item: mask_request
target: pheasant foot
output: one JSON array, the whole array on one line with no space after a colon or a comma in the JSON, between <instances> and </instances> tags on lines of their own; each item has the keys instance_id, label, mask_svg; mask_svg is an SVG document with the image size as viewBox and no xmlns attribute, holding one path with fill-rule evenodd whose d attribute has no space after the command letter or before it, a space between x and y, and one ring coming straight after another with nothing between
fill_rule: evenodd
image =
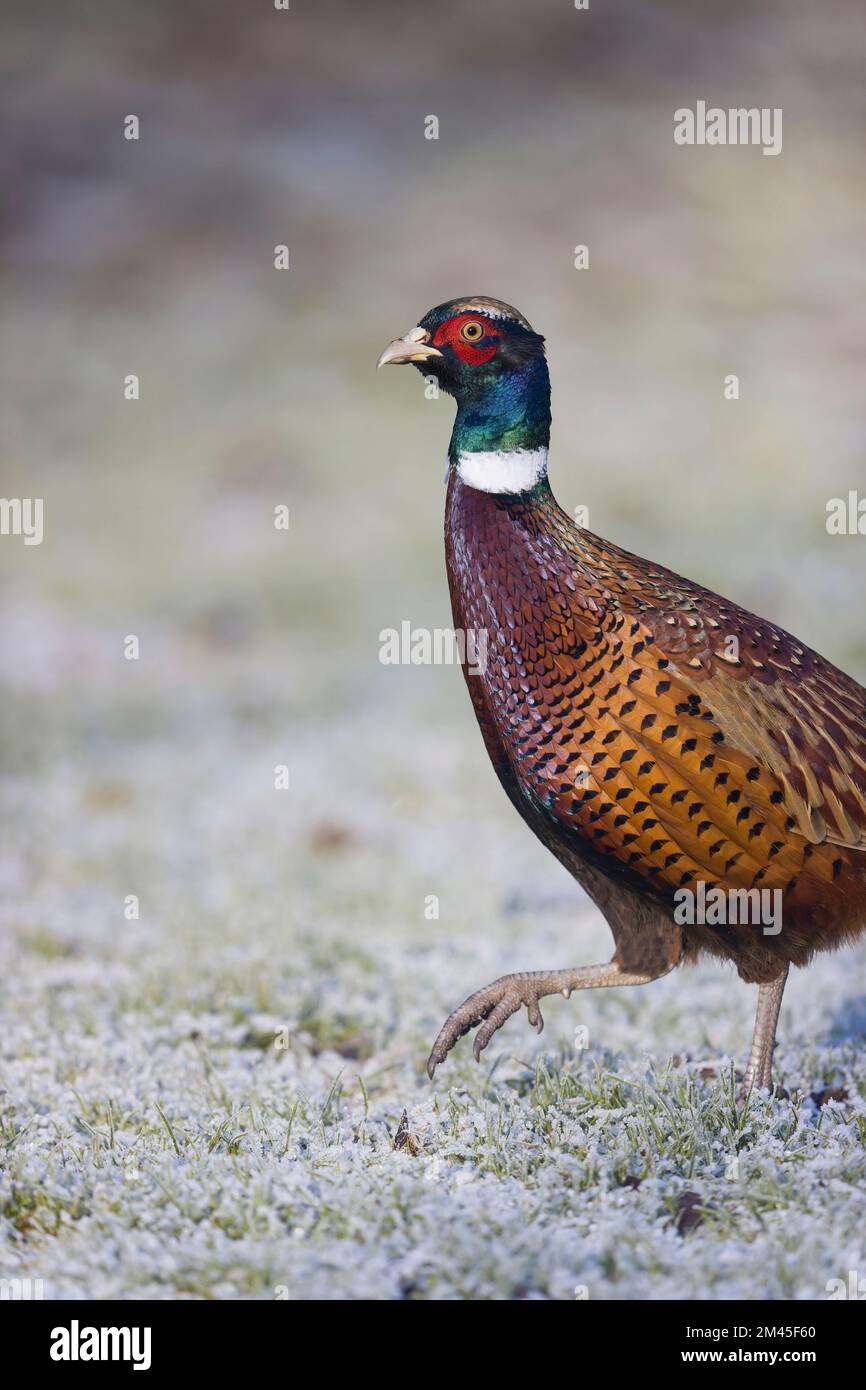
<instances>
[{"instance_id":1,"label":"pheasant foot","mask_svg":"<svg viewBox=\"0 0 866 1390\"><path fill-rule=\"evenodd\" d=\"M475 1026L481 1025L474 1039L473 1049L476 1061L497 1030L524 1004L527 1009L529 1022L540 1033L544 1026L538 1000L542 997L560 992L567 998L573 989L642 984L658 977L652 974L626 972L614 962L560 970L516 973L504 976L471 995L448 1017L435 1042L427 1063L428 1076L432 1079L437 1066L441 1064L459 1039Z\"/></svg>"}]
</instances>

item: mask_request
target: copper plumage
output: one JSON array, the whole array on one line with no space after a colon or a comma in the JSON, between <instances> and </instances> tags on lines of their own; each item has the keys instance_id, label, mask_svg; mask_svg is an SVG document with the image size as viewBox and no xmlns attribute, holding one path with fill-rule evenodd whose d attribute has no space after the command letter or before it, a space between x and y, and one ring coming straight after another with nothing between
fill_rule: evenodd
<instances>
[{"instance_id":1,"label":"copper plumage","mask_svg":"<svg viewBox=\"0 0 866 1390\"><path fill-rule=\"evenodd\" d=\"M556 990L645 982L705 953L733 961L742 979L760 985L758 1015L746 1083L768 1086L776 1021L788 967L806 965L814 953L850 941L866 924L866 693L858 683L783 630L692 582L579 528L557 503L544 475L524 490L501 492L467 484L459 462L467 456L452 445L445 524L447 566L455 629L487 633L484 670L463 672L488 753L507 795L534 832L584 887L608 920L617 949L607 965L509 976L474 994L448 1019L430 1055L430 1074L462 1034L477 1024L476 1057L502 1022L523 1003L540 1028L539 998ZM678 891L778 890L782 907L780 926L769 932L753 921L681 924L673 911ZM461 405L462 377L472 369L430 360L421 369L435 368ZM517 317L500 334L522 337L529 326Z\"/></svg>"}]
</instances>

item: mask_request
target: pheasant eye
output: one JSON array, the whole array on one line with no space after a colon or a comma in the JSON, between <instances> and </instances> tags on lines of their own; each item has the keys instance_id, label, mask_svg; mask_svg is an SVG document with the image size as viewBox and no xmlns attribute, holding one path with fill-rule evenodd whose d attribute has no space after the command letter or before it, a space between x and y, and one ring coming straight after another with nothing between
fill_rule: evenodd
<instances>
[{"instance_id":1,"label":"pheasant eye","mask_svg":"<svg viewBox=\"0 0 866 1390\"><path fill-rule=\"evenodd\" d=\"M470 342L478 342L484 335L484 329L481 323L477 321L469 321L461 327L460 334L463 339Z\"/></svg>"}]
</instances>

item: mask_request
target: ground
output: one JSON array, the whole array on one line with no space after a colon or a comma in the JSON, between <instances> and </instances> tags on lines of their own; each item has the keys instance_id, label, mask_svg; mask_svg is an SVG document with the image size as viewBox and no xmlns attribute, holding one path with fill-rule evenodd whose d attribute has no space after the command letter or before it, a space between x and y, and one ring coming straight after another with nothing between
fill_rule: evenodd
<instances>
[{"instance_id":1,"label":"ground","mask_svg":"<svg viewBox=\"0 0 866 1390\"><path fill-rule=\"evenodd\" d=\"M608 932L591 905L520 824L484 766L480 743L362 714L328 746L340 789L321 775L321 747L299 738L291 761L294 794L272 788L283 694L264 677L233 695L136 692L111 686L110 707L84 698L60 730L62 754L43 748L36 778L18 777L6 789L11 836L3 894L13 924L3 962L3 1276L44 1280L46 1297L461 1298L825 1298L827 1282L864 1269L862 1193L866 1167L866 1060L862 1051L864 947L823 958L789 982L776 1073L789 1096L737 1104L732 1076L744 1059L756 991L716 964L682 971L644 988L546 1001L546 1031L538 1038L521 1013L498 1035L477 1067L465 1039L429 1084L422 1068L443 1015L471 989L509 970L605 959ZM39 654L43 674L63 636L43 627L44 645L21 650L21 679ZM208 662L189 653L165 653L181 679L187 661ZM123 901L138 889L140 918L126 920ZM53 845L51 881L40 879L39 858ZM112 772L93 775L108 745Z\"/></svg>"}]
</instances>

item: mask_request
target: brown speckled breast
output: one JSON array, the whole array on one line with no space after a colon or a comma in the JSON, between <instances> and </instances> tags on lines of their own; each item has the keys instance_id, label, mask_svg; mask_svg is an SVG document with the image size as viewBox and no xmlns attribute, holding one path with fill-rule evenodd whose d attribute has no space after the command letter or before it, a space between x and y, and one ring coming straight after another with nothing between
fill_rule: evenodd
<instances>
[{"instance_id":1,"label":"brown speckled breast","mask_svg":"<svg viewBox=\"0 0 866 1390\"><path fill-rule=\"evenodd\" d=\"M866 924L866 691L784 631L692 583L579 529L559 507L545 483L531 495L508 499L466 487L451 473L446 504L446 553L455 629L487 629L487 664L482 675L464 673L489 755L511 800L554 853L566 852L673 909L673 892L701 880L709 887L783 889L783 930L760 940L761 954L803 965L813 952L851 937ZM754 953L760 926L684 927L687 955L707 950L742 963Z\"/></svg>"}]
</instances>

